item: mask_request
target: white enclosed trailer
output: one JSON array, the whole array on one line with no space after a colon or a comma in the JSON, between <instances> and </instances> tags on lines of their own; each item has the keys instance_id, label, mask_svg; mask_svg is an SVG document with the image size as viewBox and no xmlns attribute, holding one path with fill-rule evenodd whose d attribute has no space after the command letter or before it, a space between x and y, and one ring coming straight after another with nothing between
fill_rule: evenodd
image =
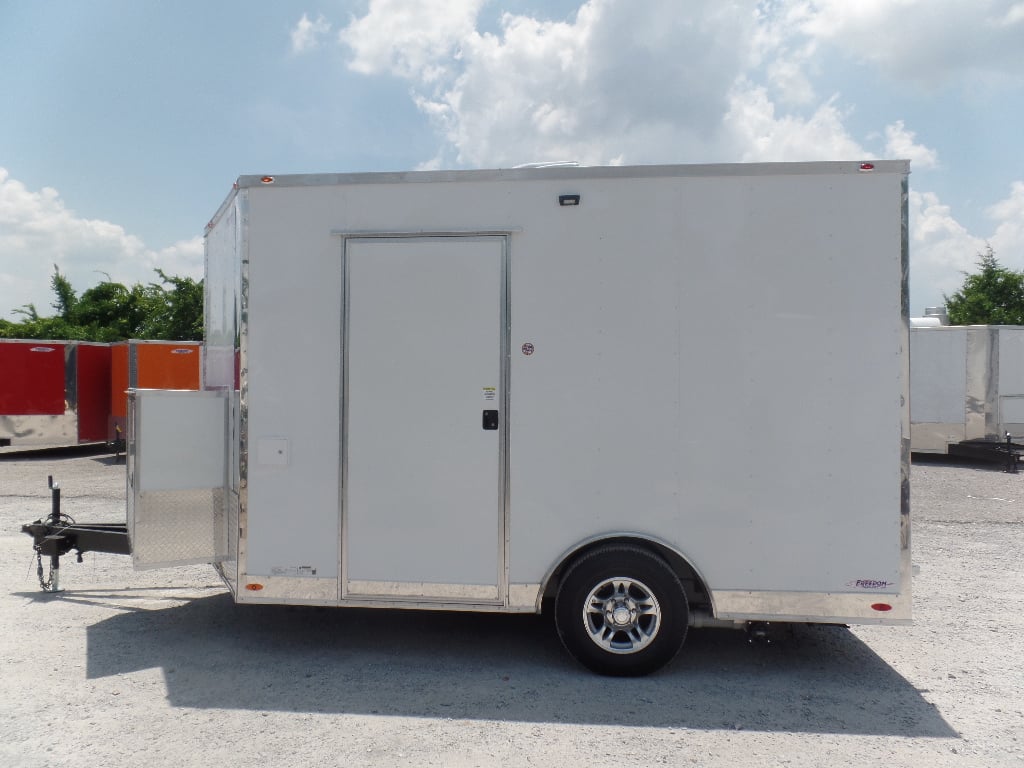
<instances>
[{"instance_id":1,"label":"white enclosed trailer","mask_svg":"<svg viewBox=\"0 0 1024 768\"><path fill-rule=\"evenodd\" d=\"M551 603L565 646L588 667L613 674L648 673L675 655L689 626L770 622L907 623L911 615L910 571L906 162L620 167L241 177L207 228L204 392L134 392L128 445L129 533L137 567L212 561L239 602L531 612Z\"/></svg>"},{"instance_id":2,"label":"white enclosed trailer","mask_svg":"<svg viewBox=\"0 0 1024 768\"><path fill-rule=\"evenodd\" d=\"M986 447L1003 448L1007 434L1019 441L1024 434L1024 326L979 325L965 326L932 325L911 328L911 431L913 452L945 454L955 452L979 455Z\"/></svg>"}]
</instances>

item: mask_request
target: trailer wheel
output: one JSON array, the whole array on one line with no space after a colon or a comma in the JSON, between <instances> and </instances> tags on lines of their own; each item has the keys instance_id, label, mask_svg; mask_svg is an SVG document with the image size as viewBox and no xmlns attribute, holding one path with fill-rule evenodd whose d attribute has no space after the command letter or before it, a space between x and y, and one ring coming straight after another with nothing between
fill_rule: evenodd
<instances>
[{"instance_id":1,"label":"trailer wheel","mask_svg":"<svg viewBox=\"0 0 1024 768\"><path fill-rule=\"evenodd\" d=\"M642 547L627 545L609 545L592 551L575 562L566 573L558 590L555 606L555 624L563 645L581 663L599 674L618 676L637 676L651 673L668 663L678 652L684 642L689 621L689 612L685 593L679 578L662 558Z\"/></svg>"}]
</instances>

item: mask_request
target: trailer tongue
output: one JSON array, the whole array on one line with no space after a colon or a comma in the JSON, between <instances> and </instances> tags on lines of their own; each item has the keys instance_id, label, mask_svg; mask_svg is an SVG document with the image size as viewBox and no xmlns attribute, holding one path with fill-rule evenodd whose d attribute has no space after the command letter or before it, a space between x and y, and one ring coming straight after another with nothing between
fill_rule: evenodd
<instances>
[{"instance_id":1,"label":"trailer tongue","mask_svg":"<svg viewBox=\"0 0 1024 768\"><path fill-rule=\"evenodd\" d=\"M60 557L75 551L78 562L82 562L82 554L90 551L117 554L130 554L127 524L104 523L78 524L69 516L61 512L61 493L59 484L54 484L53 477L49 475L48 486L51 491L51 511L48 516L22 526L22 532L33 537L33 548L37 555L37 573L41 587L45 592L60 592ZM49 557L50 563L49 573L44 580L43 557Z\"/></svg>"}]
</instances>

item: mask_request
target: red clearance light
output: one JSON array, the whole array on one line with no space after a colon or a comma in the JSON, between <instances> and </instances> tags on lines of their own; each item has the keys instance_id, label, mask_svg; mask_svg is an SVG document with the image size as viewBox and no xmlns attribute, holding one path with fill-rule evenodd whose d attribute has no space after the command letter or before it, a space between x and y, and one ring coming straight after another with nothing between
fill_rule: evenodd
<instances>
[{"instance_id":1,"label":"red clearance light","mask_svg":"<svg viewBox=\"0 0 1024 768\"><path fill-rule=\"evenodd\" d=\"M871 608L876 611L885 612L892 610L892 605L885 603L876 603L871 605Z\"/></svg>"},{"instance_id":2,"label":"red clearance light","mask_svg":"<svg viewBox=\"0 0 1024 768\"><path fill-rule=\"evenodd\" d=\"M261 183L266 184L270 184L274 182L274 177L272 176L263 176L261 179Z\"/></svg>"},{"instance_id":3,"label":"red clearance light","mask_svg":"<svg viewBox=\"0 0 1024 768\"><path fill-rule=\"evenodd\" d=\"M875 169L875 164L868 162L860 163L859 170L863 172L871 171Z\"/></svg>"},{"instance_id":4,"label":"red clearance light","mask_svg":"<svg viewBox=\"0 0 1024 768\"><path fill-rule=\"evenodd\" d=\"M263 589L263 585L256 583L250 583L246 585L245 589L251 591L259 591Z\"/></svg>"}]
</instances>

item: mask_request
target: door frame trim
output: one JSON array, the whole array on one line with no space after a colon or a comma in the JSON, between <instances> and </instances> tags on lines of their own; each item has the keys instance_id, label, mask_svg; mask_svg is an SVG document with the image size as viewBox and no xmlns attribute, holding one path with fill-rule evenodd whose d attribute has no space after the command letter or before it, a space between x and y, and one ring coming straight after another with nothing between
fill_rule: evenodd
<instances>
[{"instance_id":1,"label":"door frame trim","mask_svg":"<svg viewBox=\"0 0 1024 768\"><path fill-rule=\"evenodd\" d=\"M341 238L341 375L339 440L341 461L338 498L340 522L339 531L338 597L340 602L390 601L399 597L407 604L422 600L425 607L434 604L440 599L449 602L486 606L508 607L509 564L509 451L510 327L510 264L511 236L520 228L483 228L404 231L332 231L332 235ZM348 571L348 512L347 507L348 461L349 381L350 273L349 246L352 241L435 241L447 238L493 240L501 245L499 311L500 384L501 388L498 463L498 524L496 588L484 585L424 583L416 585L406 584L396 590L397 583L380 583L383 589L366 592L352 590L353 584L362 589L372 589L373 582L350 582Z\"/></svg>"}]
</instances>

